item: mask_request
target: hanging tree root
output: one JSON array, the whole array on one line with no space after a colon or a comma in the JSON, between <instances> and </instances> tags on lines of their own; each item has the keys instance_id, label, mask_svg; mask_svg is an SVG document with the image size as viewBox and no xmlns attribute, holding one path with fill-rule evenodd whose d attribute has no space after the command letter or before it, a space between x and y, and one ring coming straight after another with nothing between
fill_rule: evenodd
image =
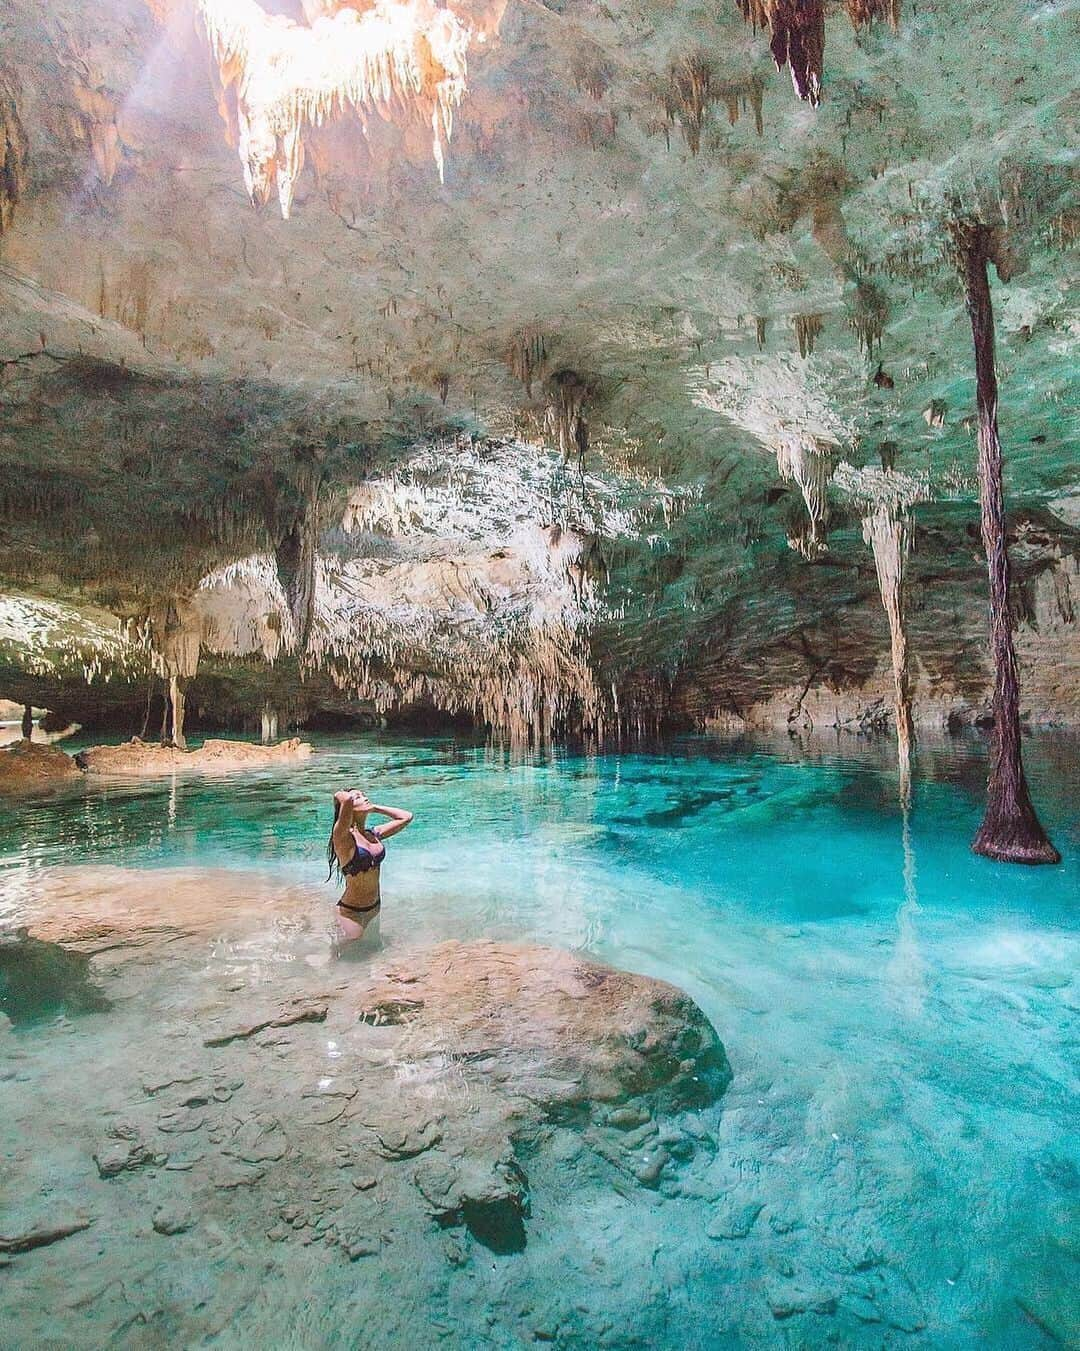
<instances>
[{"instance_id":1,"label":"hanging tree root","mask_svg":"<svg viewBox=\"0 0 1080 1351\"><path fill-rule=\"evenodd\" d=\"M1019 708L1019 674L1008 602L1009 578L1002 471L1002 451L997 422L998 393L994 359L994 322L987 264L1003 255L998 232L980 223L958 222L952 227L952 241L963 276L967 308L972 327L975 358L982 538L988 562L990 643L995 675L993 702L994 744L986 813L972 845L973 852L1001 861L1034 864L1060 862L1061 856L1043 831L1030 798L1022 762Z\"/></svg>"}]
</instances>

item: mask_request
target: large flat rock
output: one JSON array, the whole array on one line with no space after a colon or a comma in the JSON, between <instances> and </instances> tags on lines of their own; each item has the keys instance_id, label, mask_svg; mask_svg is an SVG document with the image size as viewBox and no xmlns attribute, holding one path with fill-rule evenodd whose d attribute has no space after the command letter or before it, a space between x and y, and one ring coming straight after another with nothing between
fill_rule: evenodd
<instances>
[{"instance_id":1,"label":"large flat rock","mask_svg":"<svg viewBox=\"0 0 1080 1351\"><path fill-rule=\"evenodd\" d=\"M506 1094L520 1094L551 1111L647 1095L665 1109L705 1105L719 1097L732 1077L722 1045L707 1019L685 993L662 981L616 969L560 949L482 940L468 943L451 941L399 960L376 975L359 996L361 1020L375 1028L405 1027L418 1053L450 1051L477 1076L491 1078Z\"/></svg>"},{"instance_id":2,"label":"large flat rock","mask_svg":"<svg viewBox=\"0 0 1080 1351\"><path fill-rule=\"evenodd\" d=\"M17 1166L60 1178L51 1192L28 1182L0 1204L0 1232L18 1289L0 1309L34 1308L30 1340L46 1341L67 1317L49 1314L51 1281L75 1281L80 1300L116 1275L126 1292L95 1307L95 1338L103 1342L131 1321L130 1303L165 1305L173 1341L189 1345L238 1316L270 1268L282 1295L258 1313L259 1340L284 1345L295 1306L339 1309L351 1289L386 1284L416 1313L407 1344L427 1344L424 1320L454 1282L454 1306L479 1278L525 1290L533 1266L549 1274L555 1303L564 1238L557 1218L582 1191L598 1224L637 1207L643 1215L698 1194L716 1155L717 1105L732 1076L718 1035L693 1000L671 985L545 945L477 940L331 956L314 932L307 962L275 960L273 932L319 923L327 899L319 890L222 870L42 869L25 893L0 894L25 927L4 935L13 1073L0 1145ZM216 1271L212 1308L169 1295L181 1279L201 1280L211 1250ZM554 1315L514 1294L513 1315L546 1332ZM492 1262L528 1250L521 1267ZM304 1344L325 1344L325 1336L306 1328Z\"/></svg>"},{"instance_id":3,"label":"large flat rock","mask_svg":"<svg viewBox=\"0 0 1080 1351\"><path fill-rule=\"evenodd\" d=\"M282 915L313 914L330 910L328 898L316 885L284 885L273 876L230 868L183 868L137 869L105 864L74 864L43 869L30 880L14 872L0 880L0 903L19 915L32 938L91 953L107 947L115 956L151 957L179 935L222 937L263 925Z\"/></svg>"},{"instance_id":4,"label":"large flat rock","mask_svg":"<svg viewBox=\"0 0 1080 1351\"><path fill-rule=\"evenodd\" d=\"M313 753L310 743L294 738L272 745L209 738L198 749L182 750L175 747L145 742L136 737L118 746L98 746L82 752L77 757L79 767L94 775L124 777L149 777L181 771L196 771L204 773L229 773L306 759Z\"/></svg>"}]
</instances>

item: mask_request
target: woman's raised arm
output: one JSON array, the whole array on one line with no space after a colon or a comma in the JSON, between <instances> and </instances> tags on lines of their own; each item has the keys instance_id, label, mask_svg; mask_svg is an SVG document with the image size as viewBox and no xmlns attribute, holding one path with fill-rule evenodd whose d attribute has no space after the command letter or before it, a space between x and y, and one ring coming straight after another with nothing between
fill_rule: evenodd
<instances>
[{"instance_id":1,"label":"woman's raised arm","mask_svg":"<svg viewBox=\"0 0 1080 1351\"><path fill-rule=\"evenodd\" d=\"M340 863L343 859L348 860L355 848L351 833L351 828L354 822L355 808L354 794L349 790L342 790L335 794L335 801L337 805L337 813L332 832L331 841Z\"/></svg>"},{"instance_id":2,"label":"woman's raised arm","mask_svg":"<svg viewBox=\"0 0 1080 1351\"><path fill-rule=\"evenodd\" d=\"M369 810L386 816L390 819L386 824L373 828L380 839L385 839L398 833L409 825L414 818L412 812L402 809L371 804Z\"/></svg>"}]
</instances>

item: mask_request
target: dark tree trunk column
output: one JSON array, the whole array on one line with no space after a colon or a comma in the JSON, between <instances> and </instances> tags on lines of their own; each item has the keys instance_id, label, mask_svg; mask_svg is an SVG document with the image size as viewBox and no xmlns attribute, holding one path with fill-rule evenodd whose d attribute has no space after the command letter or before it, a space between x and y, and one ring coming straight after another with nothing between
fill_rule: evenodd
<instances>
[{"instance_id":1,"label":"dark tree trunk column","mask_svg":"<svg viewBox=\"0 0 1080 1351\"><path fill-rule=\"evenodd\" d=\"M988 270L993 234L987 226L963 226L956 232L963 265L967 307L972 326L975 354L982 539L987 556L989 579L989 634L995 673L994 698L994 750L985 817L972 845L975 852L997 860L1031 864L1060 862L1060 856L1041 827L1029 795L1022 763L1019 709L1019 679L1008 600L1009 576L1002 471L1002 452L997 423L998 394L994 356L994 325Z\"/></svg>"}]
</instances>

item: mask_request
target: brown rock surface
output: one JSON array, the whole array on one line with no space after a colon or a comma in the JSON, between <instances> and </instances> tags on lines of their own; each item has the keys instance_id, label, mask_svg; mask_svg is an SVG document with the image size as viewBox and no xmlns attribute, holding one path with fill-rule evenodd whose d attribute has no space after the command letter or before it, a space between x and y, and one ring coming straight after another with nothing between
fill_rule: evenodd
<instances>
[{"instance_id":1,"label":"brown rock surface","mask_svg":"<svg viewBox=\"0 0 1080 1351\"><path fill-rule=\"evenodd\" d=\"M81 775L79 767L73 759L58 748L36 744L24 738L10 747L0 748L0 792L30 791L80 779Z\"/></svg>"},{"instance_id":2,"label":"brown rock surface","mask_svg":"<svg viewBox=\"0 0 1080 1351\"><path fill-rule=\"evenodd\" d=\"M447 1048L483 1076L490 1076L504 1093L522 1096L549 1114L588 1103L613 1102L648 1093L666 1108L701 1105L718 1097L730 1080L730 1069L716 1034L688 995L665 983L618 970L558 949L485 940L469 943L449 942L406 958L379 973L361 993L360 1019L374 1028L404 1028L411 1043Z\"/></svg>"},{"instance_id":3,"label":"brown rock surface","mask_svg":"<svg viewBox=\"0 0 1080 1351\"><path fill-rule=\"evenodd\" d=\"M14 876L0 890L0 897L18 907L31 936L46 943L62 943L66 949L92 954L107 950L117 957L132 956L178 934L227 933L248 927L256 916L263 923L278 912L296 906L312 910L327 899L314 888L284 887L273 879L231 869L164 869L142 870L106 865L76 865L49 868L38 875L32 889L25 893Z\"/></svg>"},{"instance_id":4,"label":"brown rock surface","mask_svg":"<svg viewBox=\"0 0 1080 1351\"><path fill-rule=\"evenodd\" d=\"M296 737L274 745L268 745L228 740L208 739L197 750L181 750L175 747L145 742L136 737L118 746L99 746L80 752L77 763L90 774L97 775L146 777L189 770L210 773L226 773L304 759L311 755L313 747Z\"/></svg>"}]
</instances>

